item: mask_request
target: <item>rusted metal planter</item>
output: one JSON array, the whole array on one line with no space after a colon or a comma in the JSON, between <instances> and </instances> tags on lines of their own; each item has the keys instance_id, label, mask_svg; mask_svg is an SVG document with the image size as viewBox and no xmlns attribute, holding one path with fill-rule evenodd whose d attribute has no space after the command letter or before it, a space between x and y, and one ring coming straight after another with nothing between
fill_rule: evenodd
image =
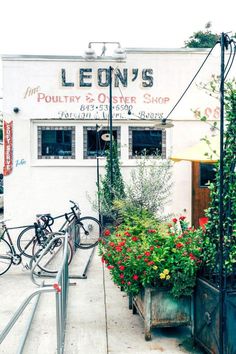
<instances>
[{"instance_id":1,"label":"rusted metal planter","mask_svg":"<svg viewBox=\"0 0 236 354\"><path fill-rule=\"evenodd\" d=\"M219 320L220 306L220 290L204 279L198 278L196 286L194 306L194 339L197 344L204 348L207 353L214 354L220 354L220 344L219 346L220 338ZM235 323L236 319L236 289L232 290L226 289L224 308L225 314L225 330L223 334L223 354L236 354L236 348Z\"/></svg>"},{"instance_id":2,"label":"rusted metal planter","mask_svg":"<svg viewBox=\"0 0 236 354\"><path fill-rule=\"evenodd\" d=\"M178 298L173 297L168 290L164 289L148 288L144 288L137 296L133 297L133 313L138 312L143 319L144 323L145 340L151 340L151 329L155 327L171 327L191 325L192 323L192 296L186 296Z\"/></svg>"}]
</instances>

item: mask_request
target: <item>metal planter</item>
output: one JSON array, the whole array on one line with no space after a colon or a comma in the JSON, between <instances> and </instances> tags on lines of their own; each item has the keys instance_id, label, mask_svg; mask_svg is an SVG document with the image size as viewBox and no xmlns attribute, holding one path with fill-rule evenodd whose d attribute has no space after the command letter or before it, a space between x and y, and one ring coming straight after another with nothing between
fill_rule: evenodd
<instances>
[{"instance_id":1,"label":"metal planter","mask_svg":"<svg viewBox=\"0 0 236 354\"><path fill-rule=\"evenodd\" d=\"M220 333L219 324L220 302L220 292L218 288L203 279L198 278L196 288L195 294L194 317L194 341L198 344L208 353L213 354L220 354ZM236 354L236 338L235 334L236 314L236 290L227 290L225 296L224 308L225 312L225 317L224 315L225 323L223 337L223 354Z\"/></svg>"},{"instance_id":2,"label":"metal planter","mask_svg":"<svg viewBox=\"0 0 236 354\"><path fill-rule=\"evenodd\" d=\"M190 325L192 322L192 296L186 296L178 298L173 297L168 290L164 289L148 288L144 288L137 296L133 297L132 306L133 304L133 313L138 312L144 321L144 326L145 340L151 340L151 328L158 327L170 327Z\"/></svg>"}]
</instances>

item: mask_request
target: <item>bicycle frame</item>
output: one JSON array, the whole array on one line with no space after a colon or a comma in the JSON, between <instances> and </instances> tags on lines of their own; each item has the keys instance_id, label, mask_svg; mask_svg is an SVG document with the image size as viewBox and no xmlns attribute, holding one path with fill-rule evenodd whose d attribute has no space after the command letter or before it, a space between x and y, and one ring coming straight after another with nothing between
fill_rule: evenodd
<instances>
[{"instance_id":1,"label":"bicycle frame","mask_svg":"<svg viewBox=\"0 0 236 354\"><path fill-rule=\"evenodd\" d=\"M34 236L24 248L21 252L18 253L14 244L12 240L12 238L9 232L9 230L20 229L26 228L30 226L32 226L31 225L16 227L10 227L9 229L5 223L6 222L1 222L2 224L3 232L1 236L0 235L0 239L3 239L8 242L12 253L11 255L13 264L16 265L20 264L22 261L22 253L23 255L25 251L34 241L35 239ZM40 242L38 236L36 228L35 231L35 235L38 239L38 242ZM35 228L37 227L34 224Z\"/></svg>"},{"instance_id":2,"label":"bicycle frame","mask_svg":"<svg viewBox=\"0 0 236 354\"><path fill-rule=\"evenodd\" d=\"M30 225L25 226L7 227L8 226L4 223L6 222L1 222L3 230L3 232L0 238L3 239L8 242L12 253L11 255L12 259L12 263L16 265L20 264L22 261L22 257L21 257L24 252L30 245L33 241L33 239L26 245L23 251L18 253L16 250L16 247L15 247L10 234L9 231L10 230L23 229L30 226Z\"/></svg>"}]
</instances>

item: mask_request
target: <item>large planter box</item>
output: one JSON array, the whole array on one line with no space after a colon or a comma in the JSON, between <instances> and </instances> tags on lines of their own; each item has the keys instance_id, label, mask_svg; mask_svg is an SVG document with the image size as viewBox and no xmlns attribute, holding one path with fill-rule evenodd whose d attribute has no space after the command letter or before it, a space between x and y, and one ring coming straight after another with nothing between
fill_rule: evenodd
<instances>
[{"instance_id":1,"label":"large planter box","mask_svg":"<svg viewBox=\"0 0 236 354\"><path fill-rule=\"evenodd\" d=\"M220 354L220 330L219 325L220 303L220 294L219 289L203 279L198 278L197 282L195 294L194 317L194 339L196 343L203 347L206 352L212 354ZM227 290L225 294L224 309L224 317L225 321L223 335L223 354L236 354L236 338L235 334L236 318L236 290Z\"/></svg>"},{"instance_id":2,"label":"large planter box","mask_svg":"<svg viewBox=\"0 0 236 354\"><path fill-rule=\"evenodd\" d=\"M169 291L165 289L145 288L140 292L137 296L133 297L133 313L138 312L144 321L145 340L151 340L151 328L158 327L170 327L190 325L192 324L192 297L190 296L175 298L171 295Z\"/></svg>"}]
</instances>

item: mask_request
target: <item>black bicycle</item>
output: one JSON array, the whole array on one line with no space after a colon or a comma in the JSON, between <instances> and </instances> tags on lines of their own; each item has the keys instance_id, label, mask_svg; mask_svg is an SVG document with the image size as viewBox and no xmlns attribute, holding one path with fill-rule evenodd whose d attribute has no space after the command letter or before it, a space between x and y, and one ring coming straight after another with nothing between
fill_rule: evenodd
<instances>
[{"instance_id":1,"label":"black bicycle","mask_svg":"<svg viewBox=\"0 0 236 354\"><path fill-rule=\"evenodd\" d=\"M29 226L12 227L8 228L6 224L7 219L0 221L1 228L0 243L0 276L7 272L12 265L18 265L22 263L22 256L27 254L29 258L33 256L33 250L36 244L40 247L43 248L48 241L50 235L47 230L48 225L46 219L39 221L33 225ZM34 230L33 235L24 245L18 253L13 241L9 230L19 229L23 228L25 229L19 234L19 238L23 234L25 234L26 230ZM63 240L57 239L52 245L49 251L51 257L59 258L59 246ZM73 251L71 246L69 249L68 259L68 263L70 263L72 258ZM54 255L57 254L57 257Z\"/></svg>"},{"instance_id":2,"label":"black bicycle","mask_svg":"<svg viewBox=\"0 0 236 354\"><path fill-rule=\"evenodd\" d=\"M40 255L42 250L47 246L47 238L52 234L63 233L68 232L69 236L68 242L69 250L69 258L70 262L76 248L88 249L96 246L102 233L101 225L96 218L88 216L80 217L81 213L78 204L72 201L69 201L72 203L71 212L54 217L49 214L45 214L37 215L37 224L39 224L39 230L44 233L45 243L39 243L36 236L37 228L30 226L26 229L22 231L17 240L17 246L22 253L27 257L36 257ZM37 266L43 271L49 273L56 273L60 263L60 253L63 251L62 242L59 238L45 255ZM63 217L63 223L59 229L60 230L55 230L54 221ZM31 243L33 248L25 247ZM39 223L43 221L43 228Z\"/></svg>"},{"instance_id":3,"label":"black bicycle","mask_svg":"<svg viewBox=\"0 0 236 354\"><path fill-rule=\"evenodd\" d=\"M80 217L81 213L78 204L72 201L70 201L72 204L71 211L67 213L54 217L51 216L51 214L41 214L37 215L37 223L42 222L47 225L44 228L45 235L51 232L63 232L68 231L69 235L73 242L75 248L87 249L97 246L99 238L102 234L102 227L100 223L96 218L88 216ZM31 225L22 231L19 235L17 241L17 246L21 253L27 257L31 258L33 250L28 247L26 247L32 239L36 241L35 229L35 225ZM55 226L55 220L63 218L63 222L59 229L55 230L54 224Z\"/></svg>"}]
</instances>

